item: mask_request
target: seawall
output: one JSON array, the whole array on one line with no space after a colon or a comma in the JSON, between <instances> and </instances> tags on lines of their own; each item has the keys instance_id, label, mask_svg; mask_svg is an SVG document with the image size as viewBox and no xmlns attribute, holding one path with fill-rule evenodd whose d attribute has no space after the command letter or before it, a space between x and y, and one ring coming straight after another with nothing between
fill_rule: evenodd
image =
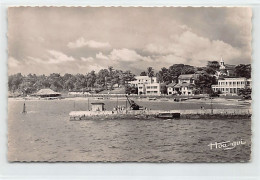
<instances>
[{"instance_id":1,"label":"seawall","mask_svg":"<svg viewBox=\"0 0 260 180\"><path fill-rule=\"evenodd\" d=\"M222 119L243 118L250 118L252 113L252 109L212 109L214 110L208 109L198 109L194 110L173 110L169 111L155 110L145 110L135 111L131 110L125 111L127 110L116 112L118 111L99 111L101 112L95 111L73 111L69 113L70 119L71 120L91 120L98 119L102 120L107 119L146 119L148 120L157 119L159 114L162 113L180 113L180 118L185 119Z\"/></svg>"}]
</instances>

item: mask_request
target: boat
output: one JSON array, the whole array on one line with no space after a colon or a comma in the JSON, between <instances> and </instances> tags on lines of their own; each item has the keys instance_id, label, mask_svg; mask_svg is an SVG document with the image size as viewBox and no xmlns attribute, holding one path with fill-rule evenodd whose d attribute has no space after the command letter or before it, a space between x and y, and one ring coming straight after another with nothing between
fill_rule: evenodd
<instances>
[{"instance_id":1,"label":"boat","mask_svg":"<svg viewBox=\"0 0 260 180\"><path fill-rule=\"evenodd\" d=\"M157 98L149 98L149 100L157 100Z\"/></svg>"},{"instance_id":2,"label":"boat","mask_svg":"<svg viewBox=\"0 0 260 180\"><path fill-rule=\"evenodd\" d=\"M163 113L159 113L157 116L158 118L165 119L176 119L180 118L180 113L175 113L165 112L161 112Z\"/></svg>"}]
</instances>

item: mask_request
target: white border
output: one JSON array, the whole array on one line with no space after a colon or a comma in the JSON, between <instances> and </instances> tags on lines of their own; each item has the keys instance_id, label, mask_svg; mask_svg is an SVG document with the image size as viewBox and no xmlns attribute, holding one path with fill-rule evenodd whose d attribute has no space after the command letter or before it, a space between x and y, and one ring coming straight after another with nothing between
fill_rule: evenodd
<instances>
[{"instance_id":1,"label":"white border","mask_svg":"<svg viewBox=\"0 0 260 180\"><path fill-rule=\"evenodd\" d=\"M156 1L157 0L149 1L145 0L123 1L115 0L103 1L69 0L65 1L59 0L47 0L43 1L37 0L25 0L21 1L15 0L1 0L0 5L0 76L0 112L1 116L0 127L0 179L84 179L88 178L95 179L171 179L182 179L187 180L192 179L196 180L211 179L219 179L223 180L230 179L238 180L251 179L260 179L260 160L259 156L260 148L259 144L260 140L260 125L259 121L260 114L258 111L260 96L260 83L257 79L260 75L260 60L260 50L259 52L260 44L260 29L260 1L256 0L250 0L246 1L240 0L227 1L219 0L217 4L214 0L197 1L193 0L185 1L178 0L171 2L166 0ZM6 158L7 148L7 64L7 39L6 35L7 29L7 6L37 6L43 6L132 6L252 6L253 10L253 27L252 34L253 38L252 42L253 52L252 56L253 72L253 104L252 139L252 161L249 163L170 163L166 164L154 163L8 163Z\"/></svg>"}]
</instances>

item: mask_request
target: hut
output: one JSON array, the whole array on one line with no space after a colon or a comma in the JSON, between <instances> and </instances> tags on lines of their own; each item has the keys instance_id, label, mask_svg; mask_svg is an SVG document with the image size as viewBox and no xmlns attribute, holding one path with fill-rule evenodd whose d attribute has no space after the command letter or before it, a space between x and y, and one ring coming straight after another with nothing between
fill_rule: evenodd
<instances>
[{"instance_id":1,"label":"hut","mask_svg":"<svg viewBox=\"0 0 260 180\"><path fill-rule=\"evenodd\" d=\"M43 98L57 98L61 96L61 93L56 92L50 89L42 89L40 90L36 93L32 95Z\"/></svg>"},{"instance_id":2,"label":"hut","mask_svg":"<svg viewBox=\"0 0 260 180\"><path fill-rule=\"evenodd\" d=\"M92 107L92 111L104 111L105 110L104 105L106 104L102 103L96 102L95 103L91 103Z\"/></svg>"}]
</instances>

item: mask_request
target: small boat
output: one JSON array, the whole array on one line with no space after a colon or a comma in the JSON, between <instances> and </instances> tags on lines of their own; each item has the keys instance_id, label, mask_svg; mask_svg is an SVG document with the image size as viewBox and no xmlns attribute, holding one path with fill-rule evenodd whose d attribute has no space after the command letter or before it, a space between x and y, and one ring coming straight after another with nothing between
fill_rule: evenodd
<instances>
[{"instance_id":1,"label":"small boat","mask_svg":"<svg viewBox=\"0 0 260 180\"><path fill-rule=\"evenodd\" d=\"M162 112L164 113L160 113L156 116L159 118L164 119L175 119L180 118L180 113L176 113Z\"/></svg>"},{"instance_id":2,"label":"small boat","mask_svg":"<svg viewBox=\"0 0 260 180\"><path fill-rule=\"evenodd\" d=\"M157 100L157 98L149 98L149 100Z\"/></svg>"}]
</instances>

